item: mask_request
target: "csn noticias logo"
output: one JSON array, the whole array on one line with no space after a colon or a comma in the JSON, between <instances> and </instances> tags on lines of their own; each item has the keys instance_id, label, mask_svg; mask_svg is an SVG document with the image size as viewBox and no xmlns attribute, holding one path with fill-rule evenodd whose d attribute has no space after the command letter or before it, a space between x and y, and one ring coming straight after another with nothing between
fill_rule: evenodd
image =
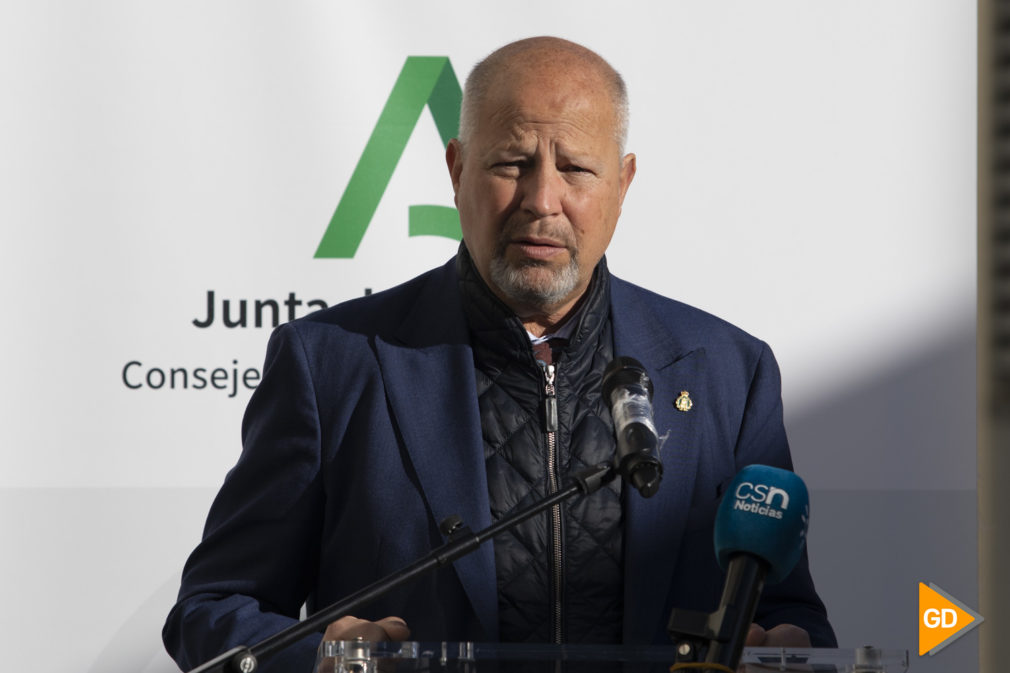
<instances>
[{"instance_id":1,"label":"csn noticias logo","mask_svg":"<svg viewBox=\"0 0 1010 673\"><path fill-rule=\"evenodd\" d=\"M407 58L315 253L314 258L353 258L425 106L429 108L444 147L458 134L462 91L448 57L411 56ZM434 205L410 205L408 209L408 236L434 235L460 240L462 235L456 208Z\"/></svg>"},{"instance_id":2,"label":"csn noticias logo","mask_svg":"<svg viewBox=\"0 0 1010 673\"><path fill-rule=\"evenodd\" d=\"M736 499L733 505L733 509L762 515L781 520L784 512L789 508L789 495L784 489L764 484L755 484L745 480L739 484L734 494Z\"/></svg>"}]
</instances>

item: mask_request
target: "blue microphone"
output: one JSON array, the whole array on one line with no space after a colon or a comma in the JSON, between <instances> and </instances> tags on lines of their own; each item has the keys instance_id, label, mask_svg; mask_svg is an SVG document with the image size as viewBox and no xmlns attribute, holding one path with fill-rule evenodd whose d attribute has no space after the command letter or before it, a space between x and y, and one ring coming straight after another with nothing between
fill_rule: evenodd
<instances>
[{"instance_id":1,"label":"blue microphone","mask_svg":"<svg viewBox=\"0 0 1010 673\"><path fill-rule=\"evenodd\" d=\"M763 586L780 582L790 573L800 558L805 544L809 517L809 498L804 482L794 472L762 465L751 465L741 470L732 481L720 504L715 521L715 550L719 564L728 573L719 607L711 617L714 635L706 657L706 663L718 663L736 670Z\"/></svg>"},{"instance_id":2,"label":"blue microphone","mask_svg":"<svg viewBox=\"0 0 1010 673\"><path fill-rule=\"evenodd\" d=\"M716 554L721 567L726 570L732 557L737 554L747 554L763 560L768 566L765 582L771 585L780 582L790 573L800 558L805 544L809 515L809 498L804 482L794 472L763 465L752 465L744 468L736 476L726 492L717 512L714 537Z\"/></svg>"}]
</instances>

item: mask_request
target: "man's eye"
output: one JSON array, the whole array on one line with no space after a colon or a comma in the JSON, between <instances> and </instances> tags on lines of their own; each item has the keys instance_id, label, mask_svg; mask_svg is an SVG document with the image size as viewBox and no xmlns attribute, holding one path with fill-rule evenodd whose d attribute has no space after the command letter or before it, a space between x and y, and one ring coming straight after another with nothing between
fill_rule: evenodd
<instances>
[{"instance_id":1,"label":"man's eye","mask_svg":"<svg viewBox=\"0 0 1010 673\"><path fill-rule=\"evenodd\" d=\"M573 164L570 164L561 168L562 171L572 173L588 173L592 171L582 166Z\"/></svg>"},{"instance_id":2,"label":"man's eye","mask_svg":"<svg viewBox=\"0 0 1010 673\"><path fill-rule=\"evenodd\" d=\"M525 162L517 160L518 161L506 161L498 162L492 165L492 170L497 173L509 175L515 175L521 172L525 166Z\"/></svg>"}]
</instances>

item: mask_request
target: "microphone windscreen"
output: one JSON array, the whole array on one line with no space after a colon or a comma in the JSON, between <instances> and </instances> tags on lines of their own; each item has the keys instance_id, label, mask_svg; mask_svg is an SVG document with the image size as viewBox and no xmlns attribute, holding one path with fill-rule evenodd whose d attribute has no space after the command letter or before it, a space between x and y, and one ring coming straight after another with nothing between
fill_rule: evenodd
<instances>
[{"instance_id":1,"label":"microphone windscreen","mask_svg":"<svg viewBox=\"0 0 1010 673\"><path fill-rule=\"evenodd\" d=\"M612 394L619 388L641 388L650 401L653 395L653 385L643 365L635 359L627 356L621 356L614 359L607 367L604 372L601 383L601 391L605 402L609 405L613 404Z\"/></svg>"},{"instance_id":2,"label":"microphone windscreen","mask_svg":"<svg viewBox=\"0 0 1010 673\"><path fill-rule=\"evenodd\" d=\"M781 581L789 574L800 558L805 543L809 516L809 498L804 482L794 472L763 465L750 465L741 470L732 481L721 502L716 517L714 538L716 554L721 567L726 570L731 556L740 553L749 554L763 559L769 566L765 584L773 584Z\"/></svg>"}]
</instances>

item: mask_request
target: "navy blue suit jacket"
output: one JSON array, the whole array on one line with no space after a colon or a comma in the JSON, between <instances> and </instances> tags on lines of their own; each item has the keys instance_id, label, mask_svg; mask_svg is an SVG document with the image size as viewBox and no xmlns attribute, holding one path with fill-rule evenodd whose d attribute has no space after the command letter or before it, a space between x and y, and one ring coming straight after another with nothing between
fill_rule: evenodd
<instances>
[{"instance_id":1,"label":"navy blue suit jacket","mask_svg":"<svg viewBox=\"0 0 1010 673\"><path fill-rule=\"evenodd\" d=\"M304 601L311 613L412 562L443 541L437 523L456 513L475 531L491 524L472 355L452 262L384 293L351 301L279 327L271 338L261 384L252 396L243 423L243 452L213 504L202 542L187 561L178 603L168 617L164 632L165 645L184 670L238 644L250 645L293 623ZM648 500L625 488L625 584L623 636L626 643L668 643L665 626L672 607L713 610L723 581L713 553L712 524L721 492L739 469L751 462L791 468L783 424L778 367L766 345L716 317L613 278L611 296L615 352L639 359L653 378L655 422L660 434L669 434L661 452L665 475L658 493ZM405 618L414 639L494 641L497 637L497 598L493 548L484 544L478 551L384 599L357 616L374 619L392 614ZM766 589L757 616L762 624L793 623L809 629L817 646L835 644L803 559L787 581ZM309 670L318 640L315 636L274 657L263 670ZM685 390L695 403L689 412L677 411L673 401Z\"/></svg>"}]
</instances>

